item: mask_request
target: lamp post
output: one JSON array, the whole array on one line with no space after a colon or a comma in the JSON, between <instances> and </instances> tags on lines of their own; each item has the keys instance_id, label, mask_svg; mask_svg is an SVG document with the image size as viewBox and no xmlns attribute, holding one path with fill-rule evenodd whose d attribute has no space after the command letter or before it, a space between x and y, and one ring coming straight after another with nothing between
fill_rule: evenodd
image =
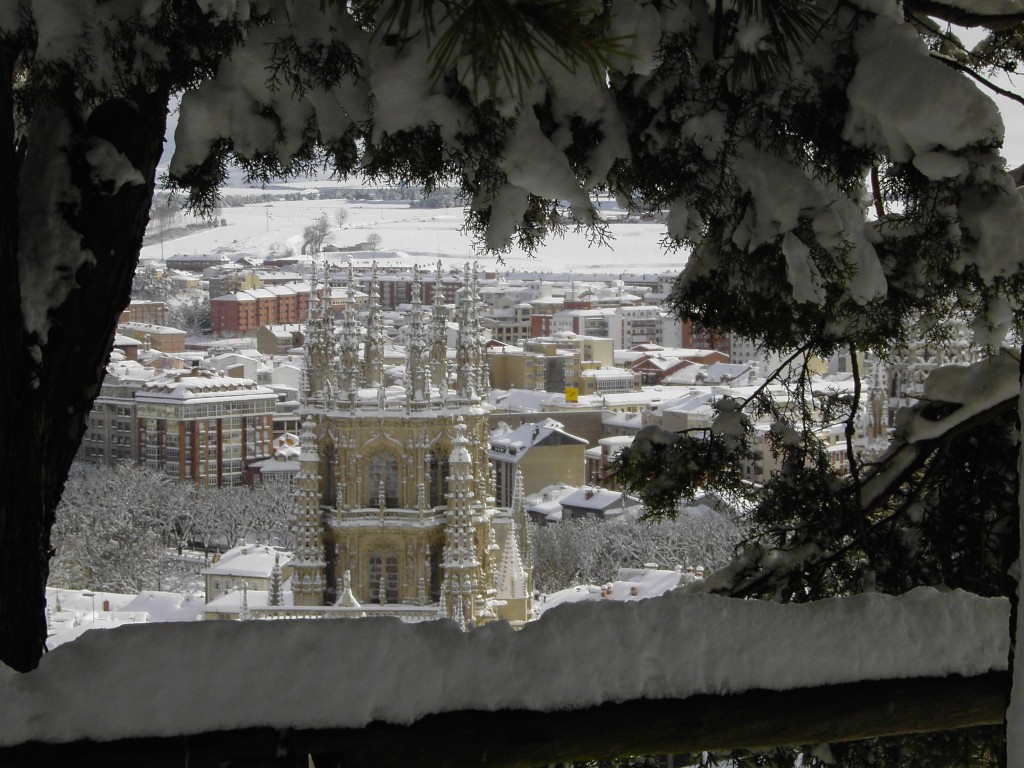
<instances>
[{"instance_id":1,"label":"lamp post","mask_svg":"<svg viewBox=\"0 0 1024 768\"><path fill-rule=\"evenodd\" d=\"M96 594L93 592L82 592L83 596L92 598L92 621L95 622L96 618L95 600Z\"/></svg>"}]
</instances>

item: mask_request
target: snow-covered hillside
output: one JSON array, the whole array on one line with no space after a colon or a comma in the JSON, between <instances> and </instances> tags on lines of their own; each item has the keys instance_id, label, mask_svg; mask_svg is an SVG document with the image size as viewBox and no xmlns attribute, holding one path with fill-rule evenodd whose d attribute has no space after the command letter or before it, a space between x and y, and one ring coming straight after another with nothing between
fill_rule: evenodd
<instances>
[{"instance_id":1,"label":"snow-covered hillside","mask_svg":"<svg viewBox=\"0 0 1024 768\"><path fill-rule=\"evenodd\" d=\"M470 238L462 234L463 214L462 208L430 209L412 208L401 202L350 201L312 197L308 199L249 204L243 207L223 207L217 214L228 226L214 227L160 244L150 245L142 249L143 260L158 260L178 254L223 253L229 255L265 257L275 249L291 248L297 254L302 247L302 230L325 214L333 227L327 242L340 247L359 245L373 232L382 236L380 263L431 266L438 260L460 266L467 260L479 260L482 268L589 273L593 272L634 273L681 270L686 254L666 251L659 242L665 233L663 223L612 223L612 247L591 246L583 236L571 235L550 241L533 258L518 250L504 256L502 266L493 255L478 252ZM279 194L283 191L311 191L331 184L327 182L309 182L271 189L267 194ZM259 189L238 188L225 190L224 197L261 194ZM335 215L340 206L346 208L350 215L344 228L336 226Z\"/></svg>"}]
</instances>

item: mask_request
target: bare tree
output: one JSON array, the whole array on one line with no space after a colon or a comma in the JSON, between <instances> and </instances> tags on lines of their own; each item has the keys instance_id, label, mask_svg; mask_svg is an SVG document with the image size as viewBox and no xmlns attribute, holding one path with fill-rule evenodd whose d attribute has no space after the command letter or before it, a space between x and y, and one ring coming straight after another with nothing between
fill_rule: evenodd
<instances>
[{"instance_id":1,"label":"bare tree","mask_svg":"<svg viewBox=\"0 0 1024 768\"><path fill-rule=\"evenodd\" d=\"M579 584L598 584L612 580L620 567L640 567L646 563L654 562L665 568L680 566L703 566L709 570L719 567L729 561L742 535L739 526L727 515L708 509L688 509L680 512L676 518L657 522L637 520L609 522L585 520L545 526L529 526L534 555L534 583L541 590L551 592Z\"/></svg>"},{"instance_id":2,"label":"bare tree","mask_svg":"<svg viewBox=\"0 0 1024 768\"><path fill-rule=\"evenodd\" d=\"M304 228L303 233L303 237L302 254L314 254L320 252L326 240L331 228L326 215L319 218L316 222Z\"/></svg>"}]
</instances>

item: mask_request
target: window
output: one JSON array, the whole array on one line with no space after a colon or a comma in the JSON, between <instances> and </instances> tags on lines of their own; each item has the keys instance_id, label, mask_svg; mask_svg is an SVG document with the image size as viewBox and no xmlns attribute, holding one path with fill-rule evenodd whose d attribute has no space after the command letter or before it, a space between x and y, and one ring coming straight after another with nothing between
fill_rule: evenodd
<instances>
[{"instance_id":1,"label":"window","mask_svg":"<svg viewBox=\"0 0 1024 768\"><path fill-rule=\"evenodd\" d=\"M371 602L380 602L382 586L384 591L385 602L398 603L398 559L396 555L390 553L385 555L377 554L371 555L369 559L369 587Z\"/></svg>"},{"instance_id":2,"label":"window","mask_svg":"<svg viewBox=\"0 0 1024 768\"><path fill-rule=\"evenodd\" d=\"M448 479L450 470L447 456L439 450L430 452L428 467L428 481L429 493L428 502L431 507L447 505Z\"/></svg>"},{"instance_id":3,"label":"window","mask_svg":"<svg viewBox=\"0 0 1024 768\"><path fill-rule=\"evenodd\" d=\"M378 506L380 502L380 495L383 486L385 506L394 507L399 506L398 489L398 464L396 458L391 454L381 452L371 455L368 463L367 506Z\"/></svg>"},{"instance_id":4,"label":"window","mask_svg":"<svg viewBox=\"0 0 1024 768\"><path fill-rule=\"evenodd\" d=\"M321 505L332 507L337 504L335 465L335 449L333 443L327 443L319 448L320 461Z\"/></svg>"}]
</instances>

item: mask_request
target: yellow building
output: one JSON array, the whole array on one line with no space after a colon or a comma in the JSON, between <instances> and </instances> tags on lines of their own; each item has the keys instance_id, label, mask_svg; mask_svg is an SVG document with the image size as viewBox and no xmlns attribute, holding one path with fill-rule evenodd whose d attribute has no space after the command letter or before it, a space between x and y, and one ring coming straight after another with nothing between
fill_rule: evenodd
<instances>
[{"instance_id":1,"label":"yellow building","mask_svg":"<svg viewBox=\"0 0 1024 768\"><path fill-rule=\"evenodd\" d=\"M362 615L379 610L403 616L396 608L406 606L410 617L448 616L469 627L497 618L524 621L530 611L529 554L526 543L525 510L504 517L495 507L493 482L488 462L486 383L487 370L476 300L477 277L469 268L457 302L459 328L454 371L447 369L443 296L436 294L434 322L424 323L419 272L415 273L404 386L384 386L384 331L375 270L371 286L365 337L359 333L352 301L346 304L340 336L335 341L329 286L314 290L306 336L300 467L297 479L292 595L295 608L322 607L325 613L358 605Z\"/></svg>"},{"instance_id":2,"label":"yellow building","mask_svg":"<svg viewBox=\"0 0 1024 768\"><path fill-rule=\"evenodd\" d=\"M242 543L221 554L215 555L211 564L200 572L205 581L206 602L209 603L218 596L233 590L239 591L244 588L256 591L270 591L275 574L280 581L285 581L291 577L290 554L268 545L258 545Z\"/></svg>"},{"instance_id":3,"label":"yellow building","mask_svg":"<svg viewBox=\"0 0 1024 768\"><path fill-rule=\"evenodd\" d=\"M170 327L140 322L126 322L118 324L118 332L144 343L153 349L167 353L184 353L185 349L186 331Z\"/></svg>"},{"instance_id":4,"label":"yellow building","mask_svg":"<svg viewBox=\"0 0 1024 768\"><path fill-rule=\"evenodd\" d=\"M491 385L497 389L522 389L534 391L545 391L545 356L534 352L527 352L517 349L507 350L501 346L490 351L489 355L491 379Z\"/></svg>"},{"instance_id":5,"label":"yellow building","mask_svg":"<svg viewBox=\"0 0 1024 768\"><path fill-rule=\"evenodd\" d=\"M489 455L495 474L495 495L499 506L512 507L517 475L521 476L526 494L535 493L548 486L560 483L568 485L582 485L585 481L585 453L588 443L585 439L569 434L562 429L562 424L552 419L546 419L537 423L524 423L514 430L503 424L491 433Z\"/></svg>"}]
</instances>

